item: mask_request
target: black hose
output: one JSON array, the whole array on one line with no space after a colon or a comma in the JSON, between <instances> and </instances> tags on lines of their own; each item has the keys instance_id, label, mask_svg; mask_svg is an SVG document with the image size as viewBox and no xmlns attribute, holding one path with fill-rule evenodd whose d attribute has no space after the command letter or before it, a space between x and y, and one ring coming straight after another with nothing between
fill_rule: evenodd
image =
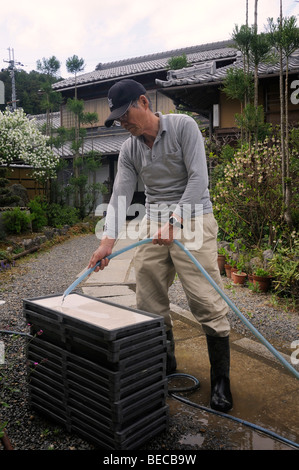
<instances>
[{"instance_id":1,"label":"black hose","mask_svg":"<svg viewBox=\"0 0 299 470\"><path fill-rule=\"evenodd\" d=\"M182 373L173 373L175 374L170 374L166 377L169 379L174 378L186 378L191 381L194 382L194 385L189 387L177 388L170 389L168 385L168 393L177 392L189 392L194 391L200 387L200 384L197 378L188 374Z\"/></svg>"},{"instance_id":2,"label":"black hose","mask_svg":"<svg viewBox=\"0 0 299 470\"><path fill-rule=\"evenodd\" d=\"M299 448L299 444L295 442L289 440L267 429L254 424L244 420L222 412L198 404L191 401L186 398L176 394L175 391L186 392L193 391L200 386L198 379L190 375L186 374L179 374L171 374L167 376L168 378L181 377L187 377L195 383L194 387L189 387L177 389L168 389L168 394L172 397L188 405L213 414L235 421L253 429L254 429L270 436L289 445L294 447Z\"/></svg>"},{"instance_id":3,"label":"black hose","mask_svg":"<svg viewBox=\"0 0 299 470\"><path fill-rule=\"evenodd\" d=\"M19 332L7 330L0 330L0 334L4 334L20 336L26 336L31 337L33 336L28 333L20 332Z\"/></svg>"},{"instance_id":4,"label":"black hose","mask_svg":"<svg viewBox=\"0 0 299 470\"><path fill-rule=\"evenodd\" d=\"M175 392L190 392L194 391L200 387L200 383L198 379L192 375L181 373L175 373L167 376L168 379L175 378L186 378L194 383L194 385L188 387L168 389L168 394L174 398L188 405L202 410L240 423L277 439L289 445L299 448L299 444L289 440L267 429L225 413L200 405L189 400L181 396L176 394ZM10 334L14 335L31 337L31 335L27 333L18 332L7 330L0 330L0 334Z\"/></svg>"}]
</instances>

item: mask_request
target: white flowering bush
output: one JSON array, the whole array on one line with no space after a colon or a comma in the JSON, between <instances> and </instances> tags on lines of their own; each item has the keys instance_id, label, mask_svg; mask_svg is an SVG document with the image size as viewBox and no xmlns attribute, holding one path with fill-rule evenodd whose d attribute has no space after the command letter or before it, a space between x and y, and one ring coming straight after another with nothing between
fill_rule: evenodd
<instances>
[{"instance_id":1,"label":"white flowering bush","mask_svg":"<svg viewBox=\"0 0 299 470\"><path fill-rule=\"evenodd\" d=\"M266 238L271 246L283 224L282 214L283 200L281 186L281 157L280 142L268 137L264 142L260 142L257 147L245 148L236 151L233 160L227 164L224 170L224 176L218 180L213 192L214 211L220 227L226 235L235 238L242 238L258 246Z\"/></svg>"},{"instance_id":2,"label":"white flowering bush","mask_svg":"<svg viewBox=\"0 0 299 470\"><path fill-rule=\"evenodd\" d=\"M36 127L34 120L29 120L22 109L18 109L13 112L6 110L0 113L0 164L8 167L15 161L21 160L24 164L30 165L33 169L33 178L40 180L45 180L56 176L56 168L59 161L59 157L55 155L51 148L47 145L48 137L43 135Z\"/></svg>"}]
</instances>

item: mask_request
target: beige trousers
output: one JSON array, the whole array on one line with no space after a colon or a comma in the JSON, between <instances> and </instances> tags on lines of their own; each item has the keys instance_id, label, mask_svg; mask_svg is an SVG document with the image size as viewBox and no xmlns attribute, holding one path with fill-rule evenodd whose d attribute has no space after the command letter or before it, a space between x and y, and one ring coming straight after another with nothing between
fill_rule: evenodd
<instances>
[{"instance_id":1,"label":"beige trousers","mask_svg":"<svg viewBox=\"0 0 299 470\"><path fill-rule=\"evenodd\" d=\"M164 322L167 330L173 326L170 314L168 291L177 273L183 287L191 312L202 327L205 333L214 336L228 336L230 327L227 317L228 307L226 303L193 262L180 247L173 243L169 246L154 245L150 243L137 247L134 259L134 264L136 276L136 296L138 309L158 314L164 317ZM202 236L198 237L200 241L198 249L189 249L192 254L220 287L222 288L222 283L217 261L217 238L218 226L213 213L201 215L202 227ZM139 235L141 240L153 235L152 223L144 219L141 224ZM177 239L188 247L190 240L189 235L184 238L183 229Z\"/></svg>"}]
</instances>

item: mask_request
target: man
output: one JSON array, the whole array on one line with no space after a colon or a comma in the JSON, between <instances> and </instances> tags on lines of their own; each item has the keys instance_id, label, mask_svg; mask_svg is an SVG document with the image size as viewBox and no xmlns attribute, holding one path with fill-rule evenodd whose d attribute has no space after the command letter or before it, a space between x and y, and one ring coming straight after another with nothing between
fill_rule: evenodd
<instances>
[{"instance_id":1,"label":"man","mask_svg":"<svg viewBox=\"0 0 299 470\"><path fill-rule=\"evenodd\" d=\"M146 205L146 215L140 226L140 238L152 237L153 242L138 247L135 255L136 289L137 309L163 315L168 342L171 346L167 356L167 374L176 370L176 363L168 294L176 272L180 278L193 315L201 324L206 336L211 368L211 407L224 412L232 408L229 373L230 362L228 308L223 300L190 259L173 241L176 237L187 246L192 236L190 251L204 268L217 283L222 284L217 262L217 238L218 226L214 217L208 187L208 176L203 138L194 119L186 115L154 113L144 87L134 80L124 79L112 86L108 95L108 101L111 112L105 123L108 128L117 120L132 136L124 142L119 155L118 168L111 199L108 207L105 228L99 248L93 253L88 268L93 267L101 259L101 264L95 270L104 269L108 264L107 256L111 253L119 231L125 221L127 209L131 203L138 176L142 179L145 187ZM120 199L125 200L126 207L118 208Z\"/></svg>"}]
</instances>

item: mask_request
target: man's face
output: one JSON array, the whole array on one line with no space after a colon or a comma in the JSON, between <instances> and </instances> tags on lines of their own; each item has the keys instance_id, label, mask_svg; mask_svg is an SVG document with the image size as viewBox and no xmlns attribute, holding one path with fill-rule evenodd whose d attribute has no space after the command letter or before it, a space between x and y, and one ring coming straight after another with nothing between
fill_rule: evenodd
<instances>
[{"instance_id":1,"label":"man's face","mask_svg":"<svg viewBox=\"0 0 299 470\"><path fill-rule=\"evenodd\" d=\"M144 107L139 98L137 105L131 106L125 114L119 119L121 126L131 133L134 136L138 136L143 135L145 129L146 121L146 116Z\"/></svg>"}]
</instances>

